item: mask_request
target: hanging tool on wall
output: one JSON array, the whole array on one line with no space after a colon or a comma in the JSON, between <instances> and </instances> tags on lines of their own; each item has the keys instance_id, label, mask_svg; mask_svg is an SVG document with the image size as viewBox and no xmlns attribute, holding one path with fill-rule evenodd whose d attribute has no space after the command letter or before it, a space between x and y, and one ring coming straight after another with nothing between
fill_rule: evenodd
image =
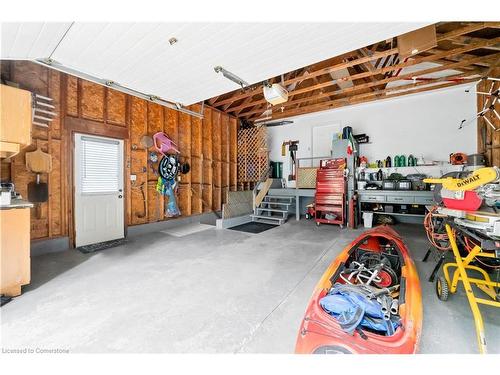
<instances>
[{"instance_id":1,"label":"hanging tool on wall","mask_svg":"<svg viewBox=\"0 0 500 375\"><path fill-rule=\"evenodd\" d=\"M53 99L48 97L33 93L32 96L32 124L38 126L48 128L50 124L57 115L54 111L56 107L53 103Z\"/></svg>"},{"instance_id":2,"label":"hanging tool on wall","mask_svg":"<svg viewBox=\"0 0 500 375\"><path fill-rule=\"evenodd\" d=\"M25 162L27 170L36 174L36 181L28 183L28 198L30 202L35 203L37 220L42 218L41 207L41 203L47 202L49 197L48 188L48 184L45 182L41 182L40 175L41 173L48 174L52 171L52 159L51 155L42 151L37 139L36 142L37 149L32 152L27 152L25 155Z\"/></svg>"},{"instance_id":3,"label":"hanging tool on wall","mask_svg":"<svg viewBox=\"0 0 500 375\"><path fill-rule=\"evenodd\" d=\"M282 156L286 156L286 148L288 145L288 150L290 154L290 169L289 167L290 173L288 177L288 181L296 180L296 153L298 149L299 140L295 141L290 140L282 143Z\"/></svg>"}]
</instances>

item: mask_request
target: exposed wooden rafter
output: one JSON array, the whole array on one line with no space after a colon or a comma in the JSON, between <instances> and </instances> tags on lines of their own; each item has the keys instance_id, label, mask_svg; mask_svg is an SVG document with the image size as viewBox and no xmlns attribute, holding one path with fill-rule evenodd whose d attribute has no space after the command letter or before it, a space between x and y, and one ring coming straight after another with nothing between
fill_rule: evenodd
<instances>
[{"instance_id":1,"label":"exposed wooden rafter","mask_svg":"<svg viewBox=\"0 0 500 375\"><path fill-rule=\"evenodd\" d=\"M272 107L264 98L261 81L244 90L239 90L210 99L208 103L226 112L251 121L263 116L275 119L369 101L431 90L477 80L497 65L500 54L500 22L445 22L436 24L437 46L404 59L400 58L395 38L388 39L300 69L286 73L282 76L270 77L268 83L282 83L289 91L288 102ZM390 87L390 82L405 82L396 87ZM413 67L411 74L402 69ZM269 117L269 108L273 111Z\"/></svg>"},{"instance_id":2,"label":"exposed wooden rafter","mask_svg":"<svg viewBox=\"0 0 500 375\"><path fill-rule=\"evenodd\" d=\"M383 99L387 99L410 94L445 88L462 84L472 83L477 81L477 78L473 78L460 81L445 82L441 84L429 86L430 82L423 82L407 85L412 87L412 89L404 89L400 87L385 90L381 93L377 93L373 92L348 98L335 100L317 104L309 107L307 109L301 108L294 110L281 112L271 116L271 120L279 119L330 109L342 107L348 105L358 104L371 101ZM257 120L258 116L253 118L249 120ZM418 87L420 86L427 86L425 87Z\"/></svg>"},{"instance_id":3,"label":"exposed wooden rafter","mask_svg":"<svg viewBox=\"0 0 500 375\"><path fill-rule=\"evenodd\" d=\"M453 63L444 63L436 67L425 69L419 71L397 76L393 76L372 82L363 84L355 85L349 88L339 90L333 93L329 92L328 95L335 94L346 94L357 90L364 89L379 85L401 80L410 79L428 74L435 73L443 70L454 69L458 69L464 66L468 66L480 61L484 61L484 57L477 57L468 59ZM347 80L351 80L363 78L369 76L365 73L361 73L344 78ZM295 102L293 99L289 101L284 105L296 103L299 99ZM330 84L326 85L322 84L323 85L316 85L316 88L329 86ZM390 68L397 66L401 66L410 62L398 64ZM267 103L264 99L257 102L260 103ZM318 94L319 98L327 94ZM414 63L407 66L415 65L421 62ZM243 113L246 117L249 113L249 112ZM307 89L311 89L315 86L311 86Z\"/></svg>"}]
</instances>

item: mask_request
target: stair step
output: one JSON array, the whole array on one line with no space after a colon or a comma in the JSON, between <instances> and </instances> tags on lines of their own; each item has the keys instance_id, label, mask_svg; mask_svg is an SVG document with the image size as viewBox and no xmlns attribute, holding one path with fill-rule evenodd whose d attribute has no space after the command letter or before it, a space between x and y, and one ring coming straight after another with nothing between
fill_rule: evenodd
<instances>
[{"instance_id":1,"label":"stair step","mask_svg":"<svg viewBox=\"0 0 500 375\"><path fill-rule=\"evenodd\" d=\"M280 222L265 219L261 219L255 218L257 219L252 219L253 222L263 223L272 225L279 226L283 224L284 223L278 223Z\"/></svg>"},{"instance_id":2,"label":"stair step","mask_svg":"<svg viewBox=\"0 0 500 375\"><path fill-rule=\"evenodd\" d=\"M287 206L287 208L291 205L293 204L291 203L284 202L270 201L264 201L260 203L262 204L261 205L265 204L268 205L272 205Z\"/></svg>"},{"instance_id":3,"label":"stair step","mask_svg":"<svg viewBox=\"0 0 500 375\"><path fill-rule=\"evenodd\" d=\"M271 212L288 213L288 210L284 210L271 208L259 207L258 207L255 209L262 211Z\"/></svg>"},{"instance_id":4,"label":"stair step","mask_svg":"<svg viewBox=\"0 0 500 375\"><path fill-rule=\"evenodd\" d=\"M264 198L264 200L269 201L271 199L287 199L291 201L296 197L292 196L286 196L270 195L266 195Z\"/></svg>"},{"instance_id":5,"label":"stair step","mask_svg":"<svg viewBox=\"0 0 500 375\"><path fill-rule=\"evenodd\" d=\"M279 225L283 224L285 221L285 219L281 217L280 218L276 217L261 215L257 215L253 214L249 216L251 216L253 221L265 222L270 224Z\"/></svg>"},{"instance_id":6,"label":"stair step","mask_svg":"<svg viewBox=\"0 0 500 375\"><path fill-rule=\"evenodd\" d=\"M288 217L288 212L281 213L265 212L260 212L256 210L257 211L253 213L253 215L260 216L273 220L286 220Z\"/></svg>"}]
</instances>

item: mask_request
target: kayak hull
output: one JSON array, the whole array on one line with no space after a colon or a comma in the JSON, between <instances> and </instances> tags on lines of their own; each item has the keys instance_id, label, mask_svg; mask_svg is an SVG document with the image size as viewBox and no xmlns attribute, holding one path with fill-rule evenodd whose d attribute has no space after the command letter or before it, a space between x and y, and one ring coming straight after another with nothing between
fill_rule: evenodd
<instances>
[{"instance_id":1,"label":"kayak hull","mask_svg":"<svg viewBox=\"0 0 500 375\"><path fill-rule=\"evenodd\" d=\"M316 286L313 293L300 326L296 344L295 352L301 354L408 354L417 353L419 345L422 325L422 305L420 284L416 268L407 248L399 234L388 226L382 226L366 231L345 248L342 252L330 265ZM332 285L331 278L348 259L354 248L361 243L375 244L381 238L393 242L398 249L403 262L401 269L401 290L399 314L401 318L402 327L398 328L392 336L385 336L370 332L365 332L365 339L357 332L351 335L342 330L336 319L325 312L319 303L320 299L325 296Z\"/></svg>"}]
</instances>

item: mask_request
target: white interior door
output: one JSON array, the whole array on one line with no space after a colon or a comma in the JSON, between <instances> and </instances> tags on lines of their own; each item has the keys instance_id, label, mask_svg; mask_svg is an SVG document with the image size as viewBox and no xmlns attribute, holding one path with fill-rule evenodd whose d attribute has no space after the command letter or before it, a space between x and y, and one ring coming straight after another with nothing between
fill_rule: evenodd
<instances>
[{"instance_id":1,"label":"white interior door","mask_svg":"<svg viewBox=\"0 0 500 375\"><path fill-rule=\"evenodd\" d=\"M327 157L331 155L332 147L332 141L337 135L341 128L341 124L333 124L331 125L314 126L312 129L312 157Z\"/></svg>"},{"instance_id":2,"label":"white interior door","mask_svg":"<svg viewBox=\"0 0 500 375\"><path fill-rule=\"evenodd\" d=\"M74 168L75 200L75 243L77 247L100 242L123 238L124 234L123 161L123 140L79 134L75 134Z\"/></svg>"}]
</instances>

